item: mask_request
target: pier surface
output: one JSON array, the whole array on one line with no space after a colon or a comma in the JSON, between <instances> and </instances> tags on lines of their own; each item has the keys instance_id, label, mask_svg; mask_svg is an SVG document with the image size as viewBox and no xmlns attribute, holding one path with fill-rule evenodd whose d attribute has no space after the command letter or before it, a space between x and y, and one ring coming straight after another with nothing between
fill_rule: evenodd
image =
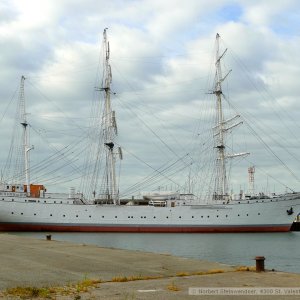
<instances>
[{"instance_id":1,"label":"pier surface","mask_svg":"<svg viewBox=\"0 0 300 300\"><path fill-rule=\"evenodd\" d=\"M157 254L145 252L105 248L90 245L76 244L65 242L41 240L25 237L21 237L8 234L0 234L0 288L1 292L0 299L20 299L10 289L17 287L34 287L38 292L41 287L66 287L64 293L54 288L48 296L52 299L154 299L207 299L231 299L233 296L196 296L188 295L188 287L296 287L300 287L300 274L277 272L265 272L259 273L248 271L241 271L235 266L231 266L218 263L175 257L168 254ZM253 299L273 299L274 296L238 296L238 298ZM288 299L299 299L300 295L294 296L289 296ZM276 299L286 299L286 296L276 296ZM43 298L36 292L35 299ZM78 287L74 288L75 284L81 282Z\"/></svg>"}]
</instances>

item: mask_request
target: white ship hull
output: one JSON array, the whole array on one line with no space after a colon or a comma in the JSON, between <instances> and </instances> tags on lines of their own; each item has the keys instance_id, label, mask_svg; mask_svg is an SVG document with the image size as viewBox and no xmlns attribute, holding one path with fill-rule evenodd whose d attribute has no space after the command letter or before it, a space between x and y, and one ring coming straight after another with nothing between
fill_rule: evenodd
<instances>
[{"instance_id":1,"label":"white ship hull","mask_svg":"<svg viewBox=\"0 0 300 300\"><path fill-rule=\"evenodd\" d=\"M173 207L110 205L96 205L74 204L72 199L63 199L54 198L48 199L44 198L32 199L25 197L2 196L0 203L0 231L43 231L84 232L182 232L190 233L219 232L278 232L289 231L296 214L300 209L300 193L294 193L271 199L249 200L234 201L228 204L202 205L180 205ZM287 213L291 208L295 212L291 214Z\"/></svg>"}]
</instances>

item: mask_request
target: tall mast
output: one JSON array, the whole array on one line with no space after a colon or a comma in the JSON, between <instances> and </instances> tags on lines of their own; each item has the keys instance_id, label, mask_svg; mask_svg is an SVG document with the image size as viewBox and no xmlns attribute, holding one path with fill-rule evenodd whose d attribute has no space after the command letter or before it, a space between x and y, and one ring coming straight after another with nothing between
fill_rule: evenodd
<instances>
[{"instance_id":1,"label":"tall mast","mask_svg":"<svg viewBox=\"0 0 300 300\"><path fill-rule=\"evenodd\" d=\"M231 70L223 77L222 73L221 64L221 60L226 53L227 49L220 55L219 50L219 42L220 36L217 32L216 39L216 63L215 84L213 94L217 95L216 96L216 105L217 111L216 120L216 124L214 128L217 132L213 135L216 139L216 143L215 148L217 149L216 172L214 195L214 200L222 200L226 199L229 200L228 195L228 180L226 170L226 160L231 158L243 156L250 154L251 153L246 152L234 154L227 154L225 144L225 136L226 132L234 128L243 123L242 121L233 122L240 118L239 114L229 119L225 120L224 119L222 104L222 99L223 95L222 88L222 83L227 77L231 71Z\"/></svg>"},{"instance_id":2,"label":"tall mast","mask_svg":"<svg viewBox=\"0 0 300 300\"><path fill-rule=\"evenodd\" d=\"M29 144L28 125L26 115L25 100L24 85L25 77L23 76L22 75L21 79L19 99L20 105L20 116L21 124L23 128L23 140L24 158L25 178L27 189L27 196L30 196L30 182L29 163L29 151L33 149L33 147L30 147Z\"/></svg>"},{"instance_id":3,"label":"tall mast","mask_svg":"<svg viewBox=\"0 0 300 300\"><path fill-rule=\"evenodd\" d=\"M216 61L215 88L214 93L217 99L217 111L216 126L218 134L217 135L217 142L216 147L218 152L217 165L217 174L215 190L218 196L222 198L223 196L227 194L227 180L225 162L225 156L224 133L224 119L222 107L222 81L224 80L222 77L221 62L220 64L221 59L226 52L227 48L220 57L219 50L219 40L220 36L217 32L216 39Z\"/></svg>"},{"instance_id":4,"label":"tall mast","mask_svg":"<svg viewBox=\"0 0 300 300\"><path fill-rule=\"evenodd\" d=\"M110 56L110 52L109 43L107 39L107 28L105 28L103 34L104 61L104 79L103 86L100 90L104 91L105 96L104 127L104 142L106 150L106 159L107 181L107 196L108 200L112 199L114 204L118 204L118 194L116 178L115 163L115 158L114 149L115 147L114 140L117 133L117 130L115 118L115 112L111 108L111 101L110 97L111 93L111 87L112 78L111 67L109 62Z\"/></svg>"}]
</instances>

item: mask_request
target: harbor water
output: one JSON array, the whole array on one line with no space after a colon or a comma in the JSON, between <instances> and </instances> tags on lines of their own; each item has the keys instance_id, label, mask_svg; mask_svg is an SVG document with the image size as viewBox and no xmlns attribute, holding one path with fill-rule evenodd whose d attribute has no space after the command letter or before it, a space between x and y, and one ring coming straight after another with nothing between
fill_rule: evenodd
<instances>
[{"instance_id":1,"label":"harbor water","mask_svg":"<svg viewBox=\"0 0 300 300\"><path fill-rule=\"evenodd\" d=\"M236 233L232 234L178 234L122 233L48 233L18 232L13 234L43 239L45 239L47 234L51 234L53 240L64 241L68 241L73 243L98 245L102 247L107 247L161 253L190 258L219 262L232 265L255 265L254 256L266 256L265 264L267 269L274 269L277 271L282 271L300 273L300 232L276 233L244 233L240 234Z\"/></svg>"}]
</instances>

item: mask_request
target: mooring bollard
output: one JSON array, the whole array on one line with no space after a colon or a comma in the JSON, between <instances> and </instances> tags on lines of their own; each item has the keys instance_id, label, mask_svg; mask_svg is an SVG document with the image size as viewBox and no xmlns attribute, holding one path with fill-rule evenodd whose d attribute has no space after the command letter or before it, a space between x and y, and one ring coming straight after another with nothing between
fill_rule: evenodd
<instances>
[{"instance_id":1,"label":"mooring bollard","mask_svg":"<svg viewBox=\"0 0 300 300\"><path fill-rule=\"evenodd\" d=\"M46 235L46 239L49 241L51 240L51 235L49 234L50 235Z\"/></svg>"},{"instance_id":2,"label":"mooring bollard","mask_svg":"<svg viewBox=\"0 0 300 300\"><path fill-rule=\"evenodd\" d=\"M265 258L264 256L257 256L255 257L256 263L256 272L264 272L265 270L264 264Z\"/></svg>"}]
</instances>

